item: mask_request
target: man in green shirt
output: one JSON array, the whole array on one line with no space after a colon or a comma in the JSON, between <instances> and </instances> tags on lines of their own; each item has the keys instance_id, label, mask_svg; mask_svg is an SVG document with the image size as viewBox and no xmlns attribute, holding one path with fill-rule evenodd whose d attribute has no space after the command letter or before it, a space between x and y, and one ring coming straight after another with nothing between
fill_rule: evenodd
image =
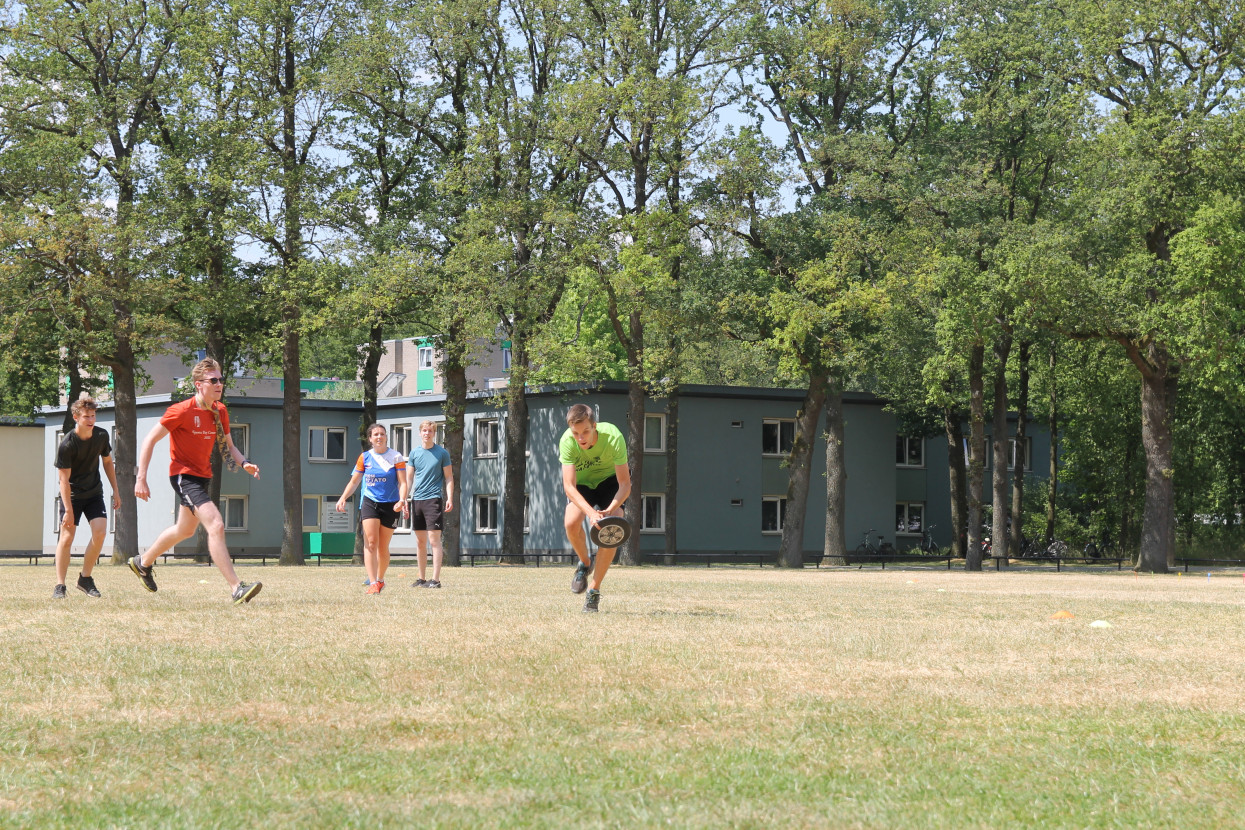
<instances>
[{"instance_id":1,"label":"man in green shirt","mask_svg":"<svg viewBox=\"0 0 1245 830\"><path fill-rule=\"evenodd\" d=\"M568 427L560 439L559 448L563 484L568 500L564 520L567 537L580 560L570 589L577 594L587 590L584 612L599 611L600 585L613 560L616 548L599 548L594 566L587 552L586 535L582 524L585 517L595 526L606 516L623 516L622 507L632 489L624 436L614 425L605 422L597 423L592 409L584 404L576 404L569 409L567 417Z\"/></svg>"}]
</instances>

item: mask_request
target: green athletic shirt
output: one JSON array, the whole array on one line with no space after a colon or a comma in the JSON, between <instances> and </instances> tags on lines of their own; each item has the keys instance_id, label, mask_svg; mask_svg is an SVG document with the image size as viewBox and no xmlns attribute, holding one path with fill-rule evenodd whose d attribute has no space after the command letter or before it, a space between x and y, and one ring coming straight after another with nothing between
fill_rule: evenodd
<instances>
[{"instance_id":1,"label":"green athletic shirt","mask_svg":"<svg viewBox=\"0 0 1245 830\"><path fill-rule=\"evenodd\" d=\"M576 484L595 488L602 482L615 474L615 466L628 464L625 440L618 428L606 422L600 422L596 425L598 440L594 446L586 450L582 449L576 441L568 427L561 437L559 444L559 456L561 464L574 464L576 471Z\"/></svg>"}]
</instances>

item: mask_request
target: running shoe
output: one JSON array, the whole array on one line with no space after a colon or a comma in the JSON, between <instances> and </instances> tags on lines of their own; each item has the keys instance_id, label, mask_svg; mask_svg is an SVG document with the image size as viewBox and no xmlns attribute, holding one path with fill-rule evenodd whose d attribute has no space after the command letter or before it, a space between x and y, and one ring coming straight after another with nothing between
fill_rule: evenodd
<instances>
[{"instance_id":1,"label":"running shoe","mask_svg":"<svg viewBox=\"0 0 1245 830\"><path fill-rule=\"evenodd\" d=\"M144 567L141 563L141 558L136 555L128 560L129 567L133 573L139 577L147 591L152 592L157 592L157 587L154 577L154 566L148 566Z\"/></svg>"},{"instance_id":2,"label":"running shoe","mask_svg":"<svg viewBox=\"0 0 1245 830\"><path fill-rule=\"evenodd\" d=\"M418 578L414 583L412 583L411 587L427 587L428 581L422 578Z\"/></svg>"},{"instance_id":3,"label":"running shoe","mask_svg":"<svg viewBox=\"0 0 1245 830\"><path fill-rule=\"evenodd\" d=\"M80 574L77 580L77 588L89 597L100 599L101 595L96 586L93 577Z\"/></svg>"},{"instance_id":4,"label":"running shoe","mask_svg":"<svg viewBox=\"0 0 1245 830\"><path fill-rule=\"evenodd\" d=\"M437 589L442 588L440 580L428 580L425 586L426 588Z\"/></svg>"},{"instance_id":5,"label":"running shoe","mask_svg":"<svg viewBox=\"0 0 1245 830\"><path fill-rule=\"evenodd\" d=\"M55 599L66 599L66 586L63 584L59 584L54 587L52 598Z\"/></svg>"},{"instance_id":6,"label":"running shoe","mask_svg":"<svg viewBox=\"0 0 1245 830\"><path fill-rule=\"evenodd\" d=\"M240 582L233 591L231 596L233 604L238 605L249 602L253 598L261 592L262 588L262 583L258 582L250 584Z\"/></svg>"},{"instance_id":7,"label":"running shoe","mask_svg":"<svg viewBox=\"0 0 1245 830\"><path fill-rule=\"evenodd\" d=\"M377 581L375 584L376 588L375 593L380 594L385 586L385 581Z\"/></svg>"},{"instance_id":8,"label":"running shoe","mask_svg":"<svg viewBox=\"0 0 1245 830\"><path fill-rule=\"evenodd\" d=\"M379 593L378 583L369 582L365 590L365 594L371 595Z\"/></svg>"},{"instance_id":9,"label":"running shoe","mask_svg":"<svg viewBox=\"0 0 1245 830\"><path fill-rule=\"evenodd\" d=\"M573 593L578 594L583 593L586 589L589 571L589 566L585 564L581 561L578 565L574 574L571 585L571 589Z\"/></svg>"},{"instance_id":10,"label":"running shoe","mask_svg":"<svg viewBox=\"0 0 1245 830\"><path fill-rule=\"evenodd\" d=\"M595 613L599 611L600 591L596 589L588 591L583 609L583 612L588 612Z\"/></svg>"}]
</instances>

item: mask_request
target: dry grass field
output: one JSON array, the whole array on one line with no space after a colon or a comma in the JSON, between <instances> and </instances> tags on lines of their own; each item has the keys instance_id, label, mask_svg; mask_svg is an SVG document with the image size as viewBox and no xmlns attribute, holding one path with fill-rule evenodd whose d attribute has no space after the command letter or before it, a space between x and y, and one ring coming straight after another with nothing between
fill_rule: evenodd
<instances>
[{"instance_id":1,"label":"dry grass field","mask_svg":"<svg viewBox=\"0 0 1245 830\"><path fill-rule=\"evenodd\" d=\"M360 567L239 567L243 578L266 584L253 604L234 608L215 569L183 563L157 567L160 593L147 594L127 569L101 565L96 577L104 599L51 600L52 566L4 565L0 649L0 827L983 827L1242 827L1245 823L1245 583L1240 572L1139 577L1128 571L970 573L940 570L613 569L605 582L600 615L582 614L566 567L446 569L443 590L411 589L415 568L399 562L380 597L364 595Z\"/></svg>"}]
</instances>

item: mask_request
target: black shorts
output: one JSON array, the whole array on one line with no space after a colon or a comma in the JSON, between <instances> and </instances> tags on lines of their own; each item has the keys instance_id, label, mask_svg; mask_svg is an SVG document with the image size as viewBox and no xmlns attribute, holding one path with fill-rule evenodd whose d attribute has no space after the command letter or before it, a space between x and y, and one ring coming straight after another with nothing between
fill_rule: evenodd
<instances>
[{"instance_id":1,"label":"black shorts","mask_svg":"<svg viewBox=\"0 0 1245 830\"><path fill-rule=\"evenodd\" d=\"M73 524L76 528L79 523L84 514L89 522L99 518L106 518L106 504L102 493L84 500L70 500L74 519ZM61 504L59 519L63 522L65 511L63 504Z\"/></svg>"},{"instance_id":2,"label":"black shorts","mask_svg":"<svg viewBox=\"0 0 1245 830\"><path fill-rule=\"evenodd\" d=\"M430 499L414 500L411 504L413 522L412 527L415 531L442 531L443 501L441 497Z\"/></svg>"},{"instance_id":3,"label":"black shorts","mask_svg":"<svg viewBox=\"0 0 1245 830\"><path fill-rule=\"evenodd\" d=\"M395 503L379 503L365 496L362 501L361 520L378 519L385 528L393 529L397 527L400 519L400 509L395 509Z\"/></svg>"},{"instance_id":4,"label":"black shorts","mask_svg":"<svg viewBox=\"0 0 1245 830\"><path fill-rule=\"evenodd\" d=\"M585 498L589 505L602 512L614 499L618 492L619 484L617 476L611 476L599 484L595 488L580 484L576 486L577 491Z\"/></svg>"},{"instance_id":5,"label":"black shorts","mask_svg":"<svg viewBox=\"0 0 1245 830\"><path fill-rule=\"evenodd\" d=\"M178 497L180 503L194 511L203 504L211 501L209 490L211 479L186 474L170 475L170 481Z\"/></svg>"}]
</instances>

